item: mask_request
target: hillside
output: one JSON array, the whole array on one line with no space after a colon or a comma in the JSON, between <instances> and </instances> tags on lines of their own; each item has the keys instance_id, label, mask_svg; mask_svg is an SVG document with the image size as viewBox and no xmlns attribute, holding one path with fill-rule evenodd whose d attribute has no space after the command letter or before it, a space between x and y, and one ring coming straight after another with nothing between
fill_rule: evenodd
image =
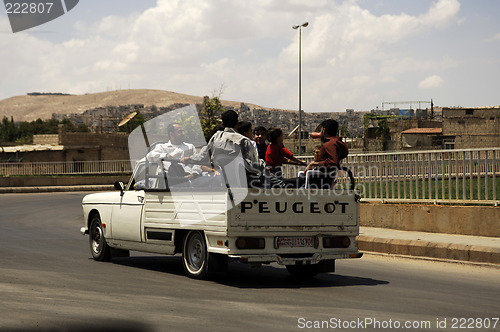
<instances>
[{"instance_id":1,"label":"hillside","mask_svg":"<svg viewBox=\"0 0 500 332\"><path fill-rule=\"evenodd\" d=\"M86 110L98 107L126 105L133 104L143 104L147 106L155 105L159 107L165 107L177 103L191 104L198 103L202 103L203 97L194 96L159 90L137 89L139 90L120 90L107 92L78 95L49 95L31 96L25 95L8 98L0 101L0 119L6 116L10 119L12 115L15 121L32 121L40 118L44 120L50 119L53 113L61 114L82 113ZM225 106L239 107L241 102L227 101L222 100L222 104ZM252 104L246 104L251 108L265 108Z\"/></svg>"}]
</instances>

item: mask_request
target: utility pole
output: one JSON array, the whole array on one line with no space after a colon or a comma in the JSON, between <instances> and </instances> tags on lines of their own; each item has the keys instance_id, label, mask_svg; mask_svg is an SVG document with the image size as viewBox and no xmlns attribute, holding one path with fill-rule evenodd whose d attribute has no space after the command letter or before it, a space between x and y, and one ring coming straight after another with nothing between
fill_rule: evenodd
<instances>
[{"instance_id":1,"label":"utility pole","mask_svg":"<svg viewBox=\"0 0 500 332\"><path fill-rule=\"evenodd\" d=\"M298 155L301 155L302 151L302 120L301 96L301 31L302 27L306 27L308 26L308 22L306 22L300 25L296 25L291 28L300 30L299 31L299 144Z\"/></svg>"}]
</instances>

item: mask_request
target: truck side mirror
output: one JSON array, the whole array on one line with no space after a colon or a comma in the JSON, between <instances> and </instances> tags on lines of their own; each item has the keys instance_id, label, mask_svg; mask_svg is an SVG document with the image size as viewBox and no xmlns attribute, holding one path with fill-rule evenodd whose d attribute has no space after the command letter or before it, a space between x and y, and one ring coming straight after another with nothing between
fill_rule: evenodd
<instances>
[{"instance_id":1,"label":"truck side mirror","mask_svg":"<svg viewBox=\"0 0 500 332\"><path fill-rule=\"evenodd\" d=\"M125 186L123 182L121 181L116 181L114 184L114 189L116 190L120 190L120 195L123 196L125 188Z\"/></svg>"}]
</instances>

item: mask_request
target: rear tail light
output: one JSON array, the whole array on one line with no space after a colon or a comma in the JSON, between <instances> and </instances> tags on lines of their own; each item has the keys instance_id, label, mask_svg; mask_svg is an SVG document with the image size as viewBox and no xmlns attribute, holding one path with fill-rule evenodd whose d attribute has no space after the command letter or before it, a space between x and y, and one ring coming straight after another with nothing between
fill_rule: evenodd
<instances>
[{"instance_id":1,"label":"rear tail light","mask_svg":"<svg viewBox=\"0 0 500 332\"><path fill-rule=\"evenodd\" d=\"M239 249L264 249L265 247L265 239L263 238L247 237L238 237L236 241L236 247Z\"/></svg>"},{"instance_id":2,"label":"rear tail light","mask_svg":"<svg viewBox=\"0 0 500 332\"><path fill-rule=\"evenodd\" d=\"M350 246L351 242L350 238L346 236L335 236L331 237L324 237L323 240L323 247L326 248L347 248Z\"/></svg>"}]
</instances>

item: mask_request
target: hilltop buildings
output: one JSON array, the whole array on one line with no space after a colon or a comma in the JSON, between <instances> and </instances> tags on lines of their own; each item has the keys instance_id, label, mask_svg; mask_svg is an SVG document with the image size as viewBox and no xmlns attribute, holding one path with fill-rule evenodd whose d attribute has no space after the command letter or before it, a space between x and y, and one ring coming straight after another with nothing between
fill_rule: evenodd
<instances>
[{"instance_id":1,"label":"hilltop buildings","mask_svg":"<svg viewBox=\"0 0 500 332\"><path fill-rule=\"evenodd\" d=\"M309 154L321 141L309 138L309 133L315 131L317 127L324 119L333 118L339 122L341 132L340 136L344 137L352 153L393 151L454 149L500 147L500 106L466 108L456 107L434 108L431 113L428 109L407 110L391 109L382 111L374 110L370 113L351 110L344 112L318 113L303 113L303 124L302 147L299 153L297 125L299 113L291 111L260 109L252 109L242 102L239 108L230 107L239 113L241 120L251 121L255 126L274 127L282 128L285 134L285 146L294 153ZM84 123L91 129L92 133L66 133L61 126L59 135L43 135L35 136L33 145L4 147L2 151L2 160L21 161L71 161L75 162L95 160L125 160L129 159L126 133L117 133L117 125L126 116L134 111L140 111L146 120L169 111L187 105L177 104L166 107L146 107L141 104L120 106L110 106L87 110L83 114L53 115L58 120L65 118L69 119L76 125ZM197 104L199 116L202 117L203 105Z\"/></svg>"}]
</instances>

